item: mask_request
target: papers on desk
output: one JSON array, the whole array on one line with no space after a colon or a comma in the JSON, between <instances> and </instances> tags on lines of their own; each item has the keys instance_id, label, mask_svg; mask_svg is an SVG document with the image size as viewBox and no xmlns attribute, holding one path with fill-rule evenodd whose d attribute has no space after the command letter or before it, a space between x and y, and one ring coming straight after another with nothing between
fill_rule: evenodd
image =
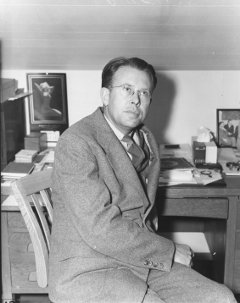
<instances>
[{"instance_id":1,"label":"papers on desk","mask_svg":"<svg viewBox=\"0 0 240 303\"><path fill-rule=\"evenodd\" d=\"M207 185L211 183L215 183L222 180L223 181L222 175L220 171L215 169L203 169L197 168L190 162L190 158L188 155L188 160L183 157L175 157L171 155L173 154L167 156L162 154L161 163L161 169L159 181L159 186L171 186L184 184L203 185ZM180 151L177 153L180 154ZM224 184L224 182L221 183Z\"/></svg>"},{"instance_id":2,"label":"papers on desk","mask_svg":"<svg viewBox=\"0 0 240 303\"><path fill-rule=\"evenodd\" d=\"M39 159L39 161L36 161L34 171L33 169L33 173L43 170L48 169L53 167L54 159L54 150L49 149L40 153L38 157Z\"/></svg>"},{"instance_id":3,"label":"papers on desk","mask_svg":"<svg viewBox=\"0 0 240 303\"><path fill-rule=\"evenodd\" d=\"M194 166L184 158L182 157L163 157L165 158L161 158L161 169L159 183L164 186L169 185L167 186L181 184L185 183L190 184L196 184L196 181L193 175L193 172Z\"/></svg>"},{"instance_id":4,"label":"papers on desk","mask_svg":"<svg viewBox=\"0 0 240 303\"><path fill-rule=\"evenodd\" d=\"M192 158L192 150L190 144L181 144L176 148L170 148L165 145L160 145L159 149L161 161L161 169L159 181L159 186L169 186L190 184L195 185L203 185L214 184L223 185L225 184L221 173L219 170L209 169L198 169L193 165Z\"/></svg>"},{"instance_id":5,"label":"papers on desk","mask_svg":"<svg viewBox=\"0 0 240 303\"><path fill-rule=\"evenodd\" d=\"M3 199L5 200L1 203L1 207L3 208L7 207L6 208L10 207L11 208L15 207L18 208L18 204L14 195L12 194L10 195L8 195L6 199Z\"/></svg>"},{"instance_id":6,"label":"papers on desk","mask_svg":"<svg viewBox=\"0 0 240 303\"><path fill-rule=\"evenodd\" d=\"M213 170L199 169L193 168L191 169L177 169L162 171L160 172L159 185L160 186L171 186L185 184L202 185L206 185L220 181L224 181L221 173L217 171Z\"/></svg>"},{"instance_id":7,"label":"papers on desk","mask_svg":"<svg viewBox=\"0 0 240 303\"><path fill-rule=\"evenodd\" d=\"M192 174L193 169L180 170L176 169L177 170L169 170L161 171L160 174L159 182L159 186L170 186L182 184L198 184L193 176L193 172Z\"/></svg>"},{"instance_id":8,"label":"papers on desk","mask_svg":"<svg viewBox=\"0 0 240 303\"><path fill-rule=\"evenodd\" d=\"M212 169L194 169L193 174L195 181L196 179L197 184L203 185L207 185L213 183L217 183L215 182L223 180L222 172L221 174L219 171ZM221 183L224 184L224 183L225 182ZM219 183L220 185L220 182Z\"/></svg>"}]
</instances>

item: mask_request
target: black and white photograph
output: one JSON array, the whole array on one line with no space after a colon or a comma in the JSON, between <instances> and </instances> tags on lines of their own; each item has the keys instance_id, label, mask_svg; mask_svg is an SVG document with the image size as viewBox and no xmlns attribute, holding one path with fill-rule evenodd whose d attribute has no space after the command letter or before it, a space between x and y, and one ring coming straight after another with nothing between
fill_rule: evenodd
<instances>
[{"instance_id":1,"label":"black and white photograph","mask_svg":"<svg viewBox=\"0 0 240 303\"><path fill-rule=\"evenodd\" d=\"M217 132L218 146L221 147L229 147L236 148L240 146L240 109L217 109Z\"/></svg>"},{"instance_id":2,"label":"black and white photograph","mask_svg":"<svg viewBox=\"0 0 240 303\"><path fill-rule=\"evenodd\" d=\"M33 93L30 97L30 119L32 124L37 124L46 123L50 124L61 123L66 123L67 119L67 105L66 82L66 74L27 74L28 89Z\"/></svg>"},{"instance_id":3,"label":"black and white photograph","mask_svg":"<svg viewBox=\"0 0 240 303\"><path fill-rule=\"evenodd\" d=\"M240 303L240 17L240 0L0 0L0 34L1 102L1 165L4 172L14 167L15 173L11 172L12 180L2 179L2 303L218 303ZM20 161L30 163L33 169L20 178L16 166L11 164Z\"/></svg>"}]
</instances>

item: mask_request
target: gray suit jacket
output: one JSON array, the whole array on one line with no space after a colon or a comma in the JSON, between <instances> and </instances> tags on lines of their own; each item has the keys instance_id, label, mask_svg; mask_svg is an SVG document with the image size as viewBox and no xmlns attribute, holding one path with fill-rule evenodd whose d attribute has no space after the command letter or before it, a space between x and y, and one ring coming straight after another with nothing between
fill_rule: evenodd
<instances>
[{"instance_id":1,"label":"gray suit jacket","mask_svg":"<svg viewBox=\"0 0 240 303\"><path fill-rule=\"evenodd\" d=\"M142 130L147 137L153 157L151 171L148 178L147 193L145 193L135 170L127 153L104 118L100 108L91 115L83 119L72 126L61 136L55 151L55 162L53 178L53 189L54 217L52 229L52 237L49 266L49 287L50 299L54 302L125 302L122 296L127 296L130 302L142 302L146 288L145 282L149 269L167 271L171 268L174 250L174 246L172 242L156 234L153 229L157 219L154 203L158 181L160 164L157 145L150 131L143 125ZM133 287L131 293L125 293L131 283L140 287ZM134 281L132 273L139 277Z\"/></svg>"}]
</instances>

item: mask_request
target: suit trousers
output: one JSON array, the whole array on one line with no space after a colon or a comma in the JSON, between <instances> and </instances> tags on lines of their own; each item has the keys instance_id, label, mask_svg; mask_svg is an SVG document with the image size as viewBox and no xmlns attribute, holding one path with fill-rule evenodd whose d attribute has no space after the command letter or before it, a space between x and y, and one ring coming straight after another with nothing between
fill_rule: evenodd
<instances>
[{"instance_id":1,"label":"suit trousers","mask_svg":"<svg viewBox=\"0 0 240 303\"><path fill-rule=\"evenodd\" d=\"M171 303L237 303L231 291L225 286L207 278L190 268L175 262L170 272L164 272L153 270L149 270L149 275L147 280L148 288L142 303L162 303L164 302Z\"/></svg>"},{"instance_id":2,"label":"suit trousers","mask_svg":"<svg viewBox=\"0 0 240 303\"><path fill-rule=\"evenodd\" d=\"M231 291L225 286L209 279L200 274L192 269L178 263L174 263L170 272L165 272L153 269L144 277L134 270L125 267L116 269L109 269L92 273L92 284L90 289L86 289L86 292L84 296L78 292L84 286L76 280L72 286L73 291L69 292L68 289L61 289L65 294L66 298L51 300L55 303L237 303Z\"/></svg>"}]
</instances>

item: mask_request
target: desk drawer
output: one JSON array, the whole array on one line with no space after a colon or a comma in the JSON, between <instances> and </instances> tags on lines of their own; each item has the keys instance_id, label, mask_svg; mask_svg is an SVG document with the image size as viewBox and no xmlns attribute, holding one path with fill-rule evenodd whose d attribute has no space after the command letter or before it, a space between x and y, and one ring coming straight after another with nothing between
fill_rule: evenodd
<instances>
[{"instance_id":1,"label":"desk drawer","mask_svg":"<svg viewBox=\"0 0 240 303\"><path fill-rule=\"evenodd\" d=\"M237 231L239 231L240 233L240 200L239 203L237 205L237 219L238 217L237 222L237 226L236 227Z\"/></svg>"},{"instance_id":2,"label":"desk drawer","mask_svg":"<svg viewBox=\"0 0 240 303\"><path fill-rule=\"evenodd\" d=\"M13 229L21 231L26 231L27 233L27 229L24 221L22 216L20 212L19 211L17 212L8 212L7 219L8 229Z\"/></svg>"},{"instance_id":3,"label":"desk drawer","mask_svg":"<svg viewBox=\"0 0 240 303\"><path fill-rule=\"evenodd\" d=\"M23 293L47 293L46 289L39 288L36 280L36 274L35 259L33 249L31 242L30 236L25 226L25 224L21 215L19 212L8 213L8 235L9 251L12 288L12 292L20 294Z\"/></svg>"},{"instance_id":4,"label":"desk drawer","mask_svg":"<svg viewBox=\"0 0 240 303\"><path fill-rule=\"evenodd\" d=\"M240 203L238 203L237 208L237 223L236 238L235 255L235 259L234 276L233 284L234 286L234 290L238 293L240 293Z\"/></svg>"},{"instance_id":5,"label":"desk drawer","mask_svg":"<svg viewBox=\"0 0 240 303\"><path fill-rule=\"evenodd\" d=\"M240 220L238 220L238 227L236 232L235 255L234 271L233 280L233 286L234 290L236 293L240 293L240 233L239 222ZM239 217L239 211L238 213L238 219Z\"/></svg>"},{"instance_id":6,"label":"desk drawer","mask_svg":"<svg viewBox=\"0 0 240 303\"><path fill-rule=\"evenodd\" d=\"M207 218L228 219L228 199L226 198L178 198L180 199L172 198L165 198L158 195L157 202L157 206L159 215L168 216L177 216L196 217Z\"/></svg>"}]
</instances>

